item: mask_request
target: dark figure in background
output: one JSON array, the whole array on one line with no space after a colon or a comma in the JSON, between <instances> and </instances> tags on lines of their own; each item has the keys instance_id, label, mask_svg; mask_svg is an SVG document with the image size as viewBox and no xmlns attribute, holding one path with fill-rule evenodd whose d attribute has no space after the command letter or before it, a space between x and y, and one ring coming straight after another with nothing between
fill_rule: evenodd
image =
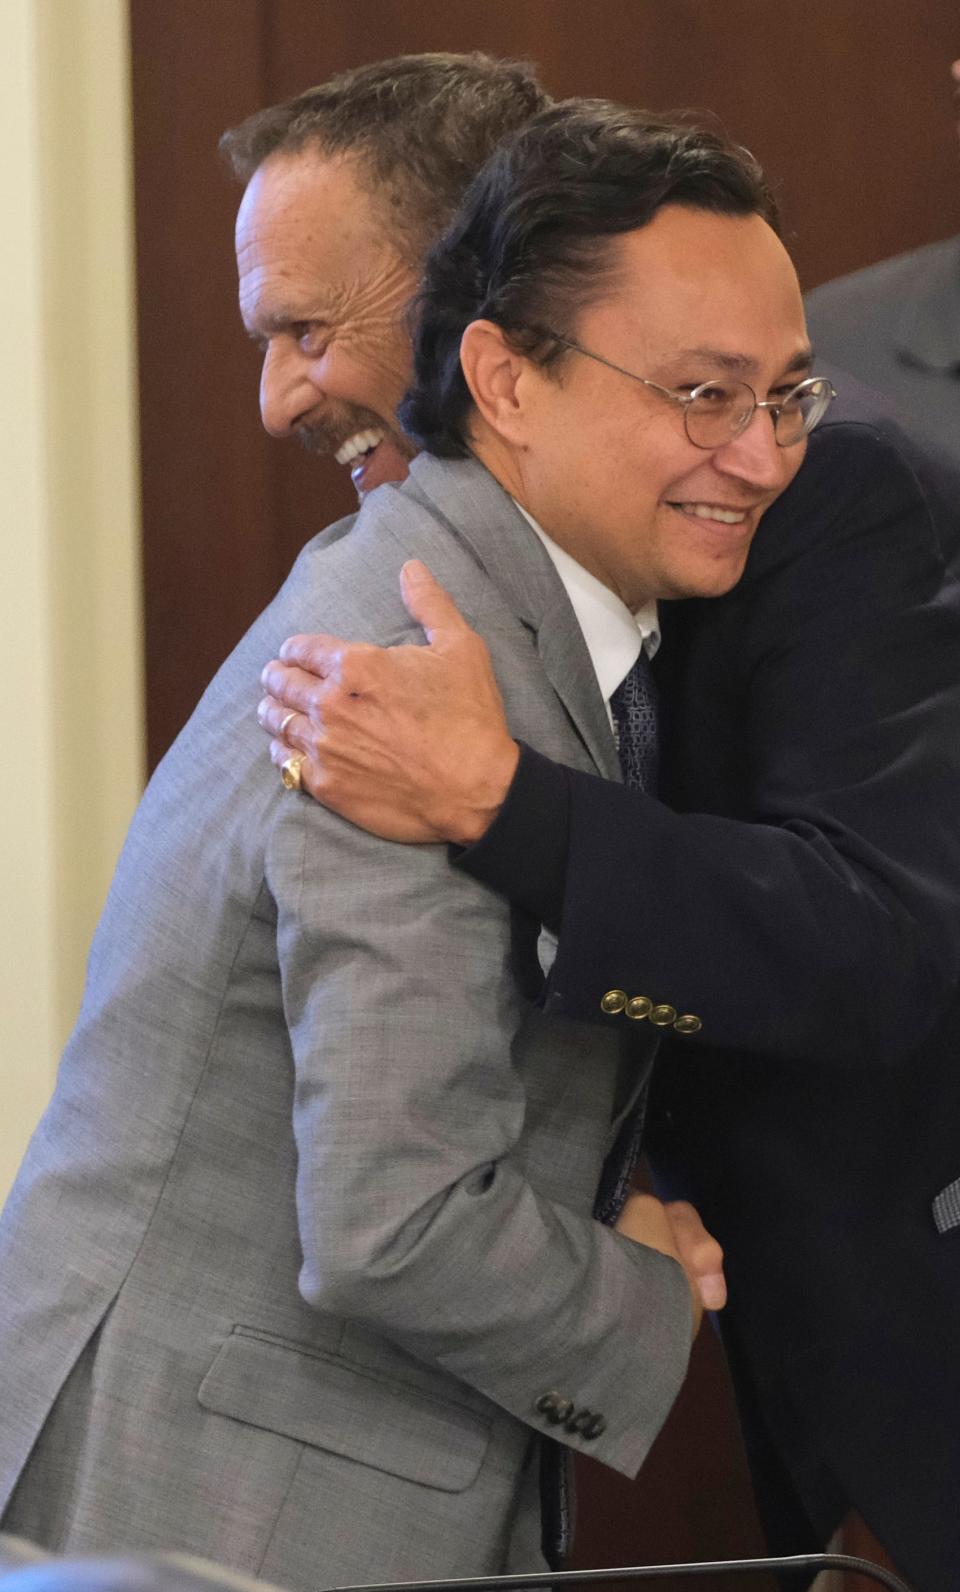
<instances>
[{"instance_id":1,"label":"dark figure in background","mask_svg":"<svg viewBox=\"0 0 960 1592\"><path fill-rule=\"evenodd\" d=\"M819 352L893 400L901 416L960 462L960 234L886 260L817 288L806 295L807 324ZM955 99L960 110L960 62L951 65Z\"/></svg>"}]
</instances>

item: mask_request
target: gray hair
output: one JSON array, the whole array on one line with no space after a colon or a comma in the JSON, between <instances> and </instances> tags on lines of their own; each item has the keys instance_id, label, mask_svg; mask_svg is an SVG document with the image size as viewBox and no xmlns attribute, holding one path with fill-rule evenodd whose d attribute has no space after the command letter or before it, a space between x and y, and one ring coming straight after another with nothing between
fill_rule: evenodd
<instances>
[{"instance_id":1,"label":"gray hair","mask_svg":"<svg viewBox=\"0 0 960 1592\"><path fill-rule=\"evenodd\" d=\"M323 156L348 155L356 158L363 181L389 204L399 243L412 249L417 262L451 219L467 186L501 139L551 102L529 66L522 62L498 60L480 51L467 54L435 53L403 56L353 69L276 106L258 111L222 136L219 148L237 177L246 182L270 155L314 148Z\"/></svg>"}]
</instances>

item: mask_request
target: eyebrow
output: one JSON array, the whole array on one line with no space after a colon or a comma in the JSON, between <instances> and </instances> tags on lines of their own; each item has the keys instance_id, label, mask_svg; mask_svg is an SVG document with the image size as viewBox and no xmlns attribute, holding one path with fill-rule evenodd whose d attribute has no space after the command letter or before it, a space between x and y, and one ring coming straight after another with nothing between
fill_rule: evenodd
<instances>
[{"instance_id":1,"label":"eyebrow","mask_svg":"<svg viewBox=\"0 0 960 1592\"><path fill-rule=\"evenodd\" d=\"M305 314L302 307L280 305L263 316L258 316L254 325L243 323L248 336L255 341L287 331L294 326L310 324L325 324L325 317L318 314Z\"/></svg>"},{"instance_id":2,"label":"eyebrow","mask_svg":"<svg viewBox=\"0 0 960 1592\"><path fill-rule=\"evenodd\" d=\"M701 346L679 351L676 357L677 362L695 360L710 363L725 371L738 375L751 374L756 370L756 361L745 355L735 354L712 348ZM809 345L798 351L784 368L784 374L792 374L811 369L813 365L813 349Z\"/></svg>"}]
</instances>

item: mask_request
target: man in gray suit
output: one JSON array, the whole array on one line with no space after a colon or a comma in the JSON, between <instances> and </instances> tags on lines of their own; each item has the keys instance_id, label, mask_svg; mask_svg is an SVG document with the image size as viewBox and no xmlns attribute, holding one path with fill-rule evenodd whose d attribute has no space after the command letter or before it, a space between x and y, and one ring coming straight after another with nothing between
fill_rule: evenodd
<instances>
[{"instance_id":1,"label":"man in gray suit","mask_svg":"<svg viewBox=\"0 0 960 1592\"><path fill-rule=\"evenodd\" d=\"M960 234L883 261L817 287L806 295L807 323L820 353L893 400L904 419L956 460L960 460ZM957 59L951 69L956 103L960 111L960 63Z\"/></svg>"},{"instance_id":2,"label":"man in gray suit","mask_svg":"<svg viewBox=\"0 0 960 1592\"><path fill-rule=\"evenodd\" d=\"M612 112L560 110L519 137L477 222L487 242L469 261L461 249L435 299L445 347L421 343L420 429L440 383L477 458L418 460L405 487L377 492L360 514L310 543L281 592L225 665L152 782L132 828L94 945L81 1019L0 1227L0 1494L5 1526L56 1548L167 1547L203 1554L293 1587L540 1567L539 1453L546 1435L633 1475L667 1412L684 1374L696 1304L657 1202L628 1199L614 1232L592 1216L604 1160L632 1116L645 1074L636 1048L535 1007L537 927L449 865L445 850L381 843L280 785L264 760L250 702L260 664L290 631L323 625L380 645L420 639L399 599L399 568L412 556L428 562L490 645L514 733L571 766L619 777L608 706L610 660L592 654L567 593L583 589L616 612L627 670L643 647L635 615L659 595L724 590L737 579L760 515L800 466L812 395L792 396L809 360L795 275L771 226L772 207L755 167L718 139ZM246 194L237 235L244 317L257 337L290 320L291 272L279 266L313 161L287 153L267 160ZM636 403L600 399L596 346L633 355ZM719 377L701 396L684 393L680 354L692 333ZM790 440L753 425L730 365L749 373ZM722 502L696 431L730 424ZM512 273L495 285L488 260L507 212L516 222ZM375 249L382 230L371 206L368 236L351 237L352 258ZM321 338L320 317L295 317L290 337ZM356 406L343 405L344 439L355 435ZM608 459L628 465L614 485Z\"/></svg>"}]
</instances>

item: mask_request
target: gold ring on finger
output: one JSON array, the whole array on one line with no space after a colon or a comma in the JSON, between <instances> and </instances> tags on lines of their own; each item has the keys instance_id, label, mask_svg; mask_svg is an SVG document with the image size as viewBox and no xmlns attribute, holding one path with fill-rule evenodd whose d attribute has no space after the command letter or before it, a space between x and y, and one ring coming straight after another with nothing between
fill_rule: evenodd
<instances>
[{"instance_id":1,"label":"gold ring on finger","mask_svg":"<svg viewBox=\"0 0 960 1592\"><path fill-rule=\"evenodd\" d=\"M291 710L283 718L279 727L278 735L282 739L286 730L290 723L296 716L296 710Z\"/></svg>"},{"instance_id":2,"label":"gold ring on finger","mask_svg":"<svg viewBox=\"0 0 960 1592\"><path fill-rule=\"evenodd\" d=\"M302 767L304 759L299 755L291 755L281 765L280 772L283 785L287 790L298 791L302 789Z\"/></svg>"}]
</instances>

